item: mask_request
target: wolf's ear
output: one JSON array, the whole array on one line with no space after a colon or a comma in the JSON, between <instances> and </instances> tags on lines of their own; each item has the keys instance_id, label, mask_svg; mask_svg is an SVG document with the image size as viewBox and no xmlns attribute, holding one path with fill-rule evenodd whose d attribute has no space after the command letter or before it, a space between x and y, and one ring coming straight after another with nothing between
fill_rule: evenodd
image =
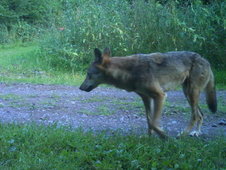
<instances>
[{"instance_id":1,"label":"wolf's ear","mask_svg":"<svg viewBox=\"0 0 226 170\"><path fill-rule=\"evenodd\" d=\"M93 62L101 64L103 59L102 56L102 55L101 51L97 48L94 49L95 61Z\"/></svg>"},{"instance_id":2,"label":"wolf's ear","mask_svg":"<svg viewBox=\"0 0 226 170\"><path fill-rule=\"evenodd\" d=\"M111 52L109 48L105 48L103 52L103 56L106 57L110 57L111 56Z\"/></svg>"}]
</instances>

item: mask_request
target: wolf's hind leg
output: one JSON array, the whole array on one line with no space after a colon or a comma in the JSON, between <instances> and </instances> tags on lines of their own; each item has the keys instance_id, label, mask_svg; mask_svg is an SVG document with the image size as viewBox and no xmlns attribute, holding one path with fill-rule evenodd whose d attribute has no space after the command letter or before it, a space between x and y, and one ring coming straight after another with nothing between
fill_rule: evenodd
<instances>
[{"instance_id":1,"label":"wolf's hind leg","mask_svg":"<svg viewBox=\"0 0 226 170\"><path fill-rule=\"evenodd\" d=\"M189 125L188 126L182 133L183 134L188 134L194 126L196 122L197 124L197 129L194 131L190 133L190 135L195 136L197 136L201 134L201 127L203 120L203 115L200 108L199 108L198 104L200 92L201 91L196 88L190 88L189 80L186 80L183 85L183 91L186 98L188 102L191 107L192 111L192 113Z\"/></svg>"},{"instance_id":2,"label":"wolf's hind leg","mask_svg":"<svg viewBox=\"0 0 226 170\"><path fill-rule=\"evenodd\" d=\"M201 130L200 130L203 119L203 117L198 105L199 98L200 92L200 91L194 88L192 90L191 88L188 94L187 92L188 101L191 107L192 113L189 125L188 126L185 130L185 133L189 133L197 122L197 126L198 128L197 130L192 132L191 135L194 136L198 136L201 132Z\"/></svg>"},{"instance_id":3,"label":"wolf's hind leg","mask_svg":"<svg viewBox=\"0 0 226 170\"><path fill-rule=\"evenodd\" d=\"M201 134L201 128L203 121L203 114L200 108L198 107L197 123L197 127L196 131L193 132L196 132L195 136L197 136Z\"/></svg>"}]
</instances>

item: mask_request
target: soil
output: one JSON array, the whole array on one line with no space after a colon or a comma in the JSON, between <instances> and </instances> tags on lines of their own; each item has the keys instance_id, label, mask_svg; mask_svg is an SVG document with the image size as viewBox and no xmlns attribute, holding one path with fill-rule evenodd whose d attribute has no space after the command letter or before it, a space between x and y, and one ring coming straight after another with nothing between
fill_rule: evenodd
<instances>
[{"instance_id":1,"label":"soil","mask_svg":"<svg viewBox=\"0 0 226 170\"><path fill-rule=\"evenodd\" d=\"M118 133L129 134L133 133L138 134L147 134L147 125L142 102L138 96L134 93L129 93L123 90L113 88L99 87L89 93L81 91L76 86L31 84L10 84L0 83L0 121L3 123L26 123L33 122L48 125L55 124L58 126L69 126L75 128L81 128L88 131L91 130L95 132L104 131L107 133ZM161 121L162 126L168 135L175 136L185 128L190 118L190 109L184 96L182 91L171 91L167 93L167 98L165 104ZM226 91L217 91L219 108L217 113L213 114L209 112L205 103L205 97L202 93L200 97L200 105L204 114L204 121L202 129L203 136L211 137L216 136L226 135L226 111L225 107L226 103Z\"/></svg>"}]
</instances>

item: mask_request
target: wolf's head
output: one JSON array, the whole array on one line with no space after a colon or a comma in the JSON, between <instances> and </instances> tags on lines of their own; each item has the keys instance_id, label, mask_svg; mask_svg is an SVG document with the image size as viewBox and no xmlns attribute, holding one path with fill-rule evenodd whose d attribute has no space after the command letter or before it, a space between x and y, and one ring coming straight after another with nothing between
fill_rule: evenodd
<instances>
[{"instance_id":1,"label":"wolf's head","mask_svg":"<svg viewBox=\"0 0 226 170\"><path fill-rule=\"evenodd\" d=\"M105 74L102 68L103 67L108 63L110 55L110 51L109 48L105 48L104 52L102 53L98 48L94 49L94 53L95 59L93 63L90 66L87 71L87 75L86 78L80 87L80 91L81 90L88 92L89 92L98 86L99 84L104 83L105 78Z\"/></svg>"}]
</instances>

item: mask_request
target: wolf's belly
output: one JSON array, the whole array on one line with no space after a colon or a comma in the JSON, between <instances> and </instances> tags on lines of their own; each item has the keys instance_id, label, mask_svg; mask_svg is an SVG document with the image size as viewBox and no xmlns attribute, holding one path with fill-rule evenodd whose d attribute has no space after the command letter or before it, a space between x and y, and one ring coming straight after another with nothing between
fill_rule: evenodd
<instances>
[{"instance_id":1,"label":"wolf's belly","mask_svg":"<svg viewBox=\"0 0 226 170\"><path fill-rule=\"evenodd\" d=\"M159 83L160 83L160 85L164 91L166 91L174 89L181 85L185 80L188 77L189 73L187 72L186 72L179 74L175 75L171 75L166 77L162 77Z\"/></svg>"},{"instance_id":2,"label":"wolf's belly","mask_svg":"<svg viewBox=\"0 0 226 170\"><path fill-rule=\"evenodd\" d=\"M163 90L163 91L167 91L175 89L180 85L181 85L181 82L168 82L162 85L161 86Z\"/></svg>"}]
</instances>

